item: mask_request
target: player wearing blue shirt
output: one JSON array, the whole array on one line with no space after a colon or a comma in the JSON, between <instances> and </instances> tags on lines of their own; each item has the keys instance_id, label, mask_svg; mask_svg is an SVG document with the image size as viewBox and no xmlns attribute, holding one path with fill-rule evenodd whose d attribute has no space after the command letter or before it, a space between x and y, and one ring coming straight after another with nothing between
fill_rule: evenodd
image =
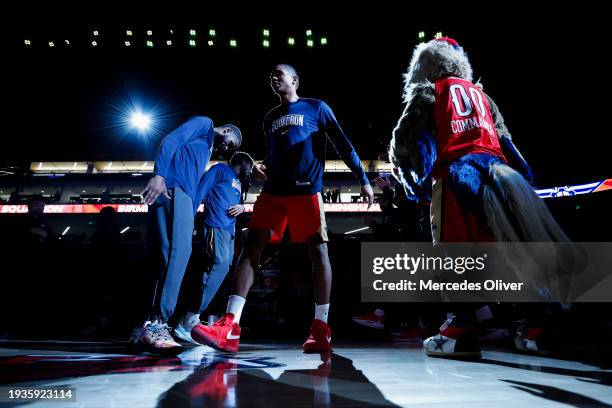
<instances>
[{"instance_id":1,"label":"player wearing blue shirt","mask_svg":"<svg viewBox=\"0 0 612 408\"><path fill-rule=\"evenodd\" d=\"M306 242L313 267L315 313L310 336L303 345L304 352L322 352L331 350L331 331L327 324L332 276L327 247L327 235L321 194L325 155L325 145L328 139L332 142L343 160L360 181L362 194L367 196L370 206L373 201L373 192L356 153L328 105L319 100L300 98L297 94L299 78L294 68L284 63L275 66L270 75L270 84L275 94L280 98L281 104L269 112L264 119L264 130L267 146L267 156L262 164L255 165L253 172L255 178L265 181L262 193L255 204L250 226L246 255L238 265L233 295L229 299L225 315L212 326L196 325L191 332L192 338L199 343L207 344L222 350L234 352L238 350L241 329L239 323L246 296L254 280L254 271L259 263L260 255L269 241L279 241L288 225L291 239L296 242Z\"/></svg>"},{"instance_id":2,"label":"player wearing blue shirt","mask_svg":"<svg viewBox=\"0 0 612 408\"><path fill-rule=\"evenodd\" d=\"M236 152L232 157L229 164L219 163L209 168L202 180L199 187L203 195L204 211L203 249L207 257L207 267L203 274L201 286L197 288L194 298L190 303L189 310L175 329L175 334L184 340L193 342L190 333L192 328L200 322L199 316L207 307L215 295L226 276L233 260L236 217L245 211L241 202L243 183L247 185L254 162L252 158L245 152Z\"/></svg>"},{"instance_id":3,"label":"player wearing blue shirt","mask_svg":"<svg viewBox=\"0 0 612 408\"><path fill-rule=\"evenodd\" d=\"M212 120L203 116L197 116L190 119L165 137L158 149L155 161L154 175L142 192L144 202L150 206L149 211L152 216L161 248L162 263L160 273L155 285L151 312L147 321L134 330L130 339L130 346L158 353L175 353L181 350L181 346L172 339L167 322L174 312L182 280L191 254L194 219L202 195L201 184L207 165L213 151L225 151L237 148L242 140L240 130L233 125L214 126Z\"/></svg>"}]
</instances>

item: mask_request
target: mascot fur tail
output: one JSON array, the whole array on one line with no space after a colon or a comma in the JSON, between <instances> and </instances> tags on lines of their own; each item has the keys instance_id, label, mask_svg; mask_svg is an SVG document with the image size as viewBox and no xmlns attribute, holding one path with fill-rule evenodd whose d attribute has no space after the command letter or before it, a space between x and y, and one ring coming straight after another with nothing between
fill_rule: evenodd
<instances>
[{"instance_id":1,"label":"mascot fur tail","mask_svg":"<svg viewBox=\"0 0 612 408\"><path fill-rule=\"evenodd\" d=\"M489 167L489 183L484 184L483 199L484 210L488 224L498 242L512 242L512 245L500 244L502 253L512 266L517 277L530 285L545 299L568 299L571 276L584 268L586 260L579 247L573 244L554 218L541 198L534 192L533 188L522 175L507 165L497 163Z\"/></svg>"}]
</instances>

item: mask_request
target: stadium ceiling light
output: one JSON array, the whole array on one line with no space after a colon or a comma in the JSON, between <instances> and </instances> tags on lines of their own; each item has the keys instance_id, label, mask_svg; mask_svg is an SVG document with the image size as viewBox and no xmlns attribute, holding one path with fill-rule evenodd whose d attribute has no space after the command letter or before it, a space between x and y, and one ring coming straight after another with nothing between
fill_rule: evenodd
<instances>
[{"instance_id":1,"label":"stadium ceiling light","mask_svg":"<svg viewBox=\"0 0 612 408\"><path fill-rule=\"evenodd\" d=\"M148 115L138 111L134 111L136 112L133 112L130 118L130 122L132 126L137 128L142 131L146 130L150 127L151 123L151 117Z\"/></svg>"},{"instance_id":2,"label":"stadium ceiling light","mask_svg":"<svg viewBox=\"0 0 612 408\"><path fill-rule=\"evenodd\" d=\"M320 40L320 44L323 45L327 45L327 39L326 37L322 37Z\"/></svg>"},{"instance_id":3,"label":"stadium ceiling light","mask_svg":"<svg viewBox=\"0 0 612 408\"><path fill-rule=\"evenodd\" d=\"M131 30L127 30L126 33L127 36L132 36L133 34Z\"/></svg>"},{"instance_id":4,"label":"stadium ceiling light","mask_svg":"<svg viewBox=\"0 0 612 408\"><path fill-rule=\"evenodd\" d=\"M64 231L63 231L61 235L64 236L65 236L70 229L72 227L68 226L67 226Z\"/></svg>"},{"instance_id":5,"label":"stadium ceiling light","mask_svg":"<svg viewBox=\"0 0 612 408\"><path fill-rule=\"evenodd\" d=\"M99 36L99 32L96 30L94 30L93 33L94 36Z\"/></svg>"},{"instance_id":6,"label":"stadium ceiling light","mask_svg":"<svg viewBox=\"0 0 612 408\"><path fill-rule=\"evenodd\" d=\"M129 230L130 228L129 226L125 228L121 231L120 230L120 234L122 234Z\"/></svg>"},{"instance_id":7,"label":"stadium ceiling light","mask_svg":"<svg viewBox=\"0 0 612 408\"><path fill-rule=\"evenodd\" d=\"M235 48L236 46L237 48L237 41L235 39L231 39L229 43L231 47Z\"/></svg>"},{"instance_id":8,"label":"stadium ceiling light","mask_svg":"<svg viewBox=\"0 0 612 408\"><path fill-rule=\"evenodd\" d=\"M442 32L438 32L435 34L435 38L441 38L443 36Z\"/></svg>"},{"instance_id":9,"label":"stadium ceiling light","mask_svg":"<svg viewBox=\"0 0 612 408\"><path fill-rule=\"evenodd\" d=\"M154 46L153 42L149 40L149 41L146 42L147 47L151 48L152 47Z\"/></svg>"},{"instance_id":10,"label":"stadium ceiling light","mask_svg":"<svg viewBox=\"0 0 612 408\"><path fill-rule=\"evenodd\" d=\"M190 36L196 36L196 30L192 29L189 31Z\"/></svg>"},{"instance_id":11,"label":"stadium ceiling light","mask_svg":"<svg viewBox=\"0 0 612 408\"><path fill-rule=\"evenodd\" d=\"M124 43L126 47L130 47L131 45L130 41L125 41L125 43Z\"/></svg>"},{"instance_id":12,"label":"stadium ceiling light","mask_svg":"<svg viewBox=\"0 0 612 408\"><path fill-rule=\"evenodd\" d=\"M98 45L96 41L92 41L91 44L92 46L96 47Z\"/></svg>"},{"instance_id":13,"label":"stadium ceiling light","mask_svg":"<svg viewBox=\"0 0 612 408\"><path fill-rule=\"evenodd\" d=\"M269 48L270 44L271 43L267 40L263 40L263 47L268 48Z\"/></svg>"},{"instance_id":14,"label":"stadium ceiling light","mask_svg":"<svg viewBox=\"0 0 612 408\"><path fill-rule=\"evenodd\" d=\"M418 33L418 38L420 39L424 39L425 37L425 33L426 32L422 31Z\"/></svg>"},{"instance_id":15,"label":"stadium ceiling light","mask_svg":"<svg viewBox=\"0 0 612 408\"><path fill-rule=\"evenodd\" d=\"M171 40L167 40L166 43L169 47L170 46L172 45L172 41Z\"/></svg>"},{"instance_id":16,"label":"stadium ceiling light","mask_svg":"<svg viewBox=\"0 0 612 408\"><path fill-rule=\"evenodd\" d=\"M314 41L309 39L308 41L307 39L307 46L311 48L314 46Z\"/></svg>"},{"instance_id":17,"label":"stadium ceiling light","mask_svg":"<svg viewBox=\"0 0 612 408\"><path fill-rule=\"evenodd\" d=\"M268 37L270 36L270 31L268 29L264 29L263 32L263 36Z\"/></svg>"},{"instance_id":18,"label":"stadium ceiling light","mask_svg":"<svg viewBox=\"0 0 612 408\"><path fill-rule=\"evenodd\" d=\"M152 36L152 31L151 30L147 30L147 34L148 36Z\"/></svg>"},{"instance_id":19,"label":"stadium ceiling light","mask_svg":"<svg viewBox=\"0 0 612 408\"><path fill-rule=\"evenodd\" d=\"M27 45L31 45L31 41L27 39L25 41L24 39L24 44Z\"/></svg>"},{"instance_id":20,"label":"stadium ceiling light","mask_svg":"<svg viewBox=\"0 0 612 408\"><path fill-rule=\"evenodd\" d=\"M51 42L48 42L49 47L54 47L54 43L50 41Z\"/></svg>"},{"instance_id":21,"label":"stadium ceiling light","mask_svg":"<svg viewBox=\"0 0 612 408\"><path fill-rule=\"evenodd\" d=\"M290 46L296 45L295 44L295 38L291 37L289 37L287 41Z\"/></svg>"},{"instance_id":22,"label":"stadium ceiling light","mask_svg":"<svg viewBox=\"0 0 612 408\"><path fill-rule=\"evenodd\" d=\"M307 31L306 29L306 36L308 37L312 36L312 30L308 29Z\"/></svg>"},{"instance_id":23,"label":"stadium ceiling light","mask_svg":"<svg viewBox=\"0 0 612 408\"><path fill-rule=\"evenodd\" d=\"M216 36L216 30L214 29L209 29L209 36L214 37Z\"/></svg>"},{"instance_id":24,"label":"stadium ceiling light","mask_svg":"<svg viewBox=\"0 0 612 408\"><path fill-rule=\"evenodd\" d=\"M196 41L194 40L189 40L189 44L191 47L195 47L196 45Z\"/></svg>"},{"instance_id":25,"label":"stadium ceiling light","mask_svg":"<svg viewBox=\"0 0 612 408\"><path fill-rule=\"evenodd\" d=\"M69 40L65 40L65 44L69 46L70 45L70 41Z\"/></svg>"},{"instance_id":26,"label":"stadium ceiling light","mask_svg":"<svg viewBox=\"0 0 612 408\"><path fill-rule=\"evenodd\" d=\"M214 45L214 41L212 40L208 40L208 44L209 46L213 46Z\"/></svg>"}]
</instances>

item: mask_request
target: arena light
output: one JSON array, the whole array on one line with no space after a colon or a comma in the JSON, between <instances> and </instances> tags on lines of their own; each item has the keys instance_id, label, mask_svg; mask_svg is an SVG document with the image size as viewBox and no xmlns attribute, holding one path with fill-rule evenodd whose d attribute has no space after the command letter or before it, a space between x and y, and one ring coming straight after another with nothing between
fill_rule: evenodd
<instances>
[{"instance_id":1,"label":"arena light","mask_svg":"<svg viewBox=\"0 0 612 408\"><path fill-rule=\"evenodd\" d=\"M293 46L295 45L295 38L291 37L289 37L287 41L288 43L288 45Z\"/></svg>"},{"instance_id":2,"label":"arena light","mask_svg":"<svg viewBox=\"0 0 612 408\"><path fill-rule=\"evenodd\" d=\"M146 114L139 111L132 112L130 119L131 125L136 128L143 132L149 129L152 121L150 116Z\"/></svg>"},{"instance_id":3,"label":"arena light","mask_svg":"<svg viewBox=\"0 0 612 408\"><path fill-rule=\"evenodd\" d=\"M146 46L150 48L152 48L154 45L153 41L149 41L151 40L147 41L146 42Z\"/></svg>"},{"instance_id":4,"label":"arena light","mask_svg":"<svg viewBox=\"0 0 612 408\"><path fill-rule=\"evenodd\" d=\"M311 37L312 35L312 30L308 29L307 31L306 29L306 35L307 37Z\"/></svg>"},{"instance_id":5,"label":"arena light","mask_svg":"<svg viewBox=\"0 0 612 408\"><path fill-rule=\"evenodd\" d=\"M66 227L64 231L63 231L61 235L64 236L65 236L70 229L71 227L69 226L67 227Z\"/></svg>"},{"instance_id":6,"label":"arena light","mask_svg":"<svg viewBox=\"0 0 612 408\"><path fill-rule=\"evenodd\" d=\"M354 233L362 231L369 229L369 227L365 227L357 229L349 231L348 231L344 233L345 235Z\"/></svg>"},{"instance_id":7,"label":"arena light","mask_svg":"<svg viewBox=\"0 0 612 408\"><path fill-rule=\"evenodd\" d=\"M418 33L418 38L421 40L425 38L425 33L426 32L422 31Z\"/></svg>"},{"instance_id":8,"label":"arena light","mask_svg":"<svg viewBox=\"0 0 612 408\"><path fill-rule=\"evenodd\" d=\"M95 47L98 45L96 41L92 41L91 44L94 48Z\"/></svg>"},{"instance_id":9,"label":"arena light","mask_svg":"<svg viewBox=\"0 0 612 408\"><path fill-rule=\"evenodd\" d=\"M147 30L147 33L146 31L147 36L152 36L153 34L151 30Z\"/></svg>"},{"instance_id":10,"label":"arena light","mask_svg":"<svg viewBox=\"0 0 612 408\"><path fill-rule=\"evenodd\" d=\"M264 29L263 32L263 36L265 37L269 37L270 35L270 30L266 29Z\"/></svg>"},{"instance_id":11,"label":"arena light","mask_svg":"<svg viewBox=\"0 0 612 408\"><path fill-rule=\"evenodd\" d=\"M233 48L237 47L237 41L235 39L231 39L229 43L231 45L229 46Z\"/></svg>"},{"instance_id":12,"label":"arena light","mask_svg":"<svg viewBox=\"0 0 612 408\"><path fill-rule=\"evenodd\" d=\"M50 48L54 47L54 42L50 41L49 43L48 41L48 44Z\"/></svg>"},{"instance_id":13,"label":"arena light","mask_svg":"<svg viewBox=\"0 0 612 408\"><path fill-rule=\"evenodd\" d=\"M131 42L129 41L125 41L124 43L126 47L130 47L131 46Z\"/></svg>"},{"instance_id":14,"label":"arena light","mask_svg":"<svg viewBox=\"0 0 612 408\"><path fill-rule=\"evenodd\" d=\"M190 31L189 29L189 34L190 36L195 37L197 35L196 30L192 29Z\"/></svg>"},{"instance_id":15,"label":"arena light","mask_svg":"<svg viewBox=\"0 0 612 408\"><path fill-rule=\"evenodd\" d=\"M171 40L167 40L166 43L168 46L172 46L172 41Z\"/></svg>"},{"instance_id":16,"label":"arena light","mask_svg":"<svg viewBox=\"0 0 612 408\"><path fill-rule=\"evenodd\" d=\"M94 30L93 33L94 36L99 36L99 32L96 30Z\"/></svg>"},{"instance_id":17,"label":"arena light","mask_svg":"<svg viewBox=\"0 0 612 408\"><path fill-rule=\"evenodd\" d=\"M214 29L209 29L209 33L208 31L210 37L215 37L216 35L216 30Z\"/></svg>"},{"instance_id":18,"label":"arena light","mask_svg":"<svg viewBox=\"0 0 612 408\"><path fill-rule=\"evenodd\" d=\"M212 46L214 45L214 41L212 40L208 40L208 46Z\"/></svg>"},{"instance_id":19,"label":"arena light","mask_svg":"<svg viewBox=\"0 0 612 408\"><path fill-rule=\"evenodd\" d=\"M438 32L435 34L435 38L440 38L444 35L443 34L442 32Z\"/></svg>"},{"instance_id":20,"label":"arena light","mask_svg":"<svg viewBox=\"0 0 612 408\"><path fill-rule=\"evenodd\" d=\"M29 46L31 45L31 41L27 39L25 39L24 42L24 44Z\"/></svg>"},{"instance_id":21,"label":"arena light","mask_svg":"<svg viewBox=\"0 0 612 408\"><path fill-rule=\"evenodd\" d=\"M194 40L189 40L189 46L194 47L196 46L196 41Z\"/></svg>"},{"instance_id":22,"label":"arena light","mask_svg":"<svg viewBox=\"0 0 612 408\"><path fill-rule=\"evenodd\" d=\"M270 44L271 43L267 40L263 40L263 47L265 48L269 48Z\"/></svg>"},{"instance_id":23,"label":"arena light","mask_svg":"<svg viewBox=\"0 0 612 408\"><path fill-rule=\"evenodd\" d=\"M123 234L131 228L129 226L120 231L120 234Z\"/></svg>"},{"instance_id":24,"label":"arena light","mask_svg":"<svg viewBox=\"0 0 612 408\"><path fill-rule=\"evenodd\" d=\"M65 40L65 44L68 46L70 46L70 41L69 40Z\"/></svg>"},{"instance_id":25,"label":"arena light","mask_svg":"<svg viewBox=\"0 0 612 408\"><path fill-rule=\"evenodd\" d=\"M126 35L128 36L132 36L133 34L134 33L130 30L126 30Z\"/></svg>"},{"instance_id":26,"label":"arena light","mask_svg":"<svg viewBox=\"0 0 612 408\"><path fill-rule=\"evenodd\" d=\"M307 47L311 48L314 47L314 41L309 39L308 41L307 39Z\"/></svg>"},{"instance_id":27,"label":"arena light","mask_svg":"<svg viewBox=\"0 0 612 408\"><path fill-rule=\"evenodd\" d=\"M323 45L327 45L327 39L326 37L322 37L320 40L320 44Z\"/></svg>"}]
</instances>

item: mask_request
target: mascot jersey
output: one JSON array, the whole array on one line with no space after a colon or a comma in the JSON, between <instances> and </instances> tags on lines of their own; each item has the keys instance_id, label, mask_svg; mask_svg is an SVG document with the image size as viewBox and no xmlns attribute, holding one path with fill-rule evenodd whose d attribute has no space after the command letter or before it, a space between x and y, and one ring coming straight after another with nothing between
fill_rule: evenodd
<instances>
[{"instance_id":1,"label":"mascot jersey","mask_svg":"<svg viewBox=\"0 0 612 408\"><path fill-rule=\"evenodd\" d=\"M434 178L441 177L449 163L467 154L478 153L486 153L499 157L505 161L498 138L487 99L480 88L466 80L454 77L447 77L434 82L435 92L434 117L436 128L435 136L437 145L437 162L432 174Z\"/></svg>"}]
</instances>

